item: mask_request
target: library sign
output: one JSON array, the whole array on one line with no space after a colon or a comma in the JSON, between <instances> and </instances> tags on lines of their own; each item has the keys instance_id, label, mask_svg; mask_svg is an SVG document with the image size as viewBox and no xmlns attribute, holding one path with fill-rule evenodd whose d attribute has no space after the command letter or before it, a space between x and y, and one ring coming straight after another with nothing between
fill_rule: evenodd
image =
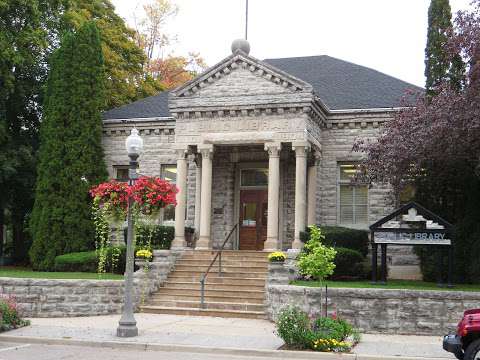
<instances>
[{"instance_id":1,"label":"library sign","mask_svg":"<svg viewBox=\"0 0 480 360\"><path fill-rule=\"evenodd\" d=\"M388 230L388 232L380 231L375 234L374 243L381 244L414 245L451 245L451 241L445 229L429 229L428 232L419 230L412 232L406 232L405 229L397 229L393 228Z\"/></svg>"},{"instance_id":2,"label":"library sign","mask_svg":"<svg viewBox=\"0 0 480 360\"><path fill-rule=\"evenodd\" d=\"M370 226L370 237L372 249L372 282L377 284L377 269L378 245L381 245L381 283L386 283L387 269L386 261L387 259L387 245L432 246L432 252L437 253L438 277L438 284L443 283L442 273L444 249L448 249L448 286L451 286L451 277L453 264L452 243L453 232L452 225L440 217L415 202L412 202L405 205L386 216Z\"/></svg>"}]
</instances>

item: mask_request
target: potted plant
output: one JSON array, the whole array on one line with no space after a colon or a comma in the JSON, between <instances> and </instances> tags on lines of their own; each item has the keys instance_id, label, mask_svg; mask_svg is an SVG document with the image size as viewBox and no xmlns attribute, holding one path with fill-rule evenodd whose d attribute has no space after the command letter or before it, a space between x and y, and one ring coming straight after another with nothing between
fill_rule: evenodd
<instances>
[{"instance_id":1,"label":"potted plant","mask_svg":"<svg viewBox=\"0 0 480 360\"><path fill-rule=\"evenodd\" d=\"M148 271L150 263L153 258L152 250L148 249L140 249L136 251L135 256L135 261L137 265L145 271Z\"/></svg>"},{"instance_id":2,"label":"potted plant","mask_svg":"<svg viewBox=\"0 0 480 360\"><path fill-rule=\"evenodd\" d=\"M286 255L282 252L280 251L276 251L278 252L273 252L268 255L268 259L270 263L274 263L281 264L282 264L282 266L286 259Z\"/></svg>"}]
</instances>

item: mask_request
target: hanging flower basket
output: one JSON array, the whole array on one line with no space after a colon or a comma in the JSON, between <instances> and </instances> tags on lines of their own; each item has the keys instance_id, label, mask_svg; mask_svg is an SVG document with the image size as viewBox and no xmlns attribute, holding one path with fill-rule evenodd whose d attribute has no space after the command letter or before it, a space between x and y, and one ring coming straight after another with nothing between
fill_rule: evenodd
<instances>
[{"instance_id":1,"label":"hanging flower basket","mask_svg":"<svg viewBox=\"0 0 480 360\"><path fill-rule=\"evenodd\" d=\"M135 205L141 214L145 216L154 218L158 217L160 210L168 205L176 205L176 195L178 191L177 187L169 182L157 177L140 177L130 189L130 193L134 201Z\"/></svg>"},{"instance_id":2,"label":"hanging flower basket","mask_svg":"<svg viewBox=\"0 0 480 360\"><path fill-rule=\"evenodd\" d=\"M118 182L112 179L111 181L99 184L100 185L94 187L90 190L90 194L93 198L94 204L97 205L104 215L107 221L114 223L119 223L124 221L125 219L128 206L129 188L127 184L122 182Z\"/></svg>"}]
</instances>

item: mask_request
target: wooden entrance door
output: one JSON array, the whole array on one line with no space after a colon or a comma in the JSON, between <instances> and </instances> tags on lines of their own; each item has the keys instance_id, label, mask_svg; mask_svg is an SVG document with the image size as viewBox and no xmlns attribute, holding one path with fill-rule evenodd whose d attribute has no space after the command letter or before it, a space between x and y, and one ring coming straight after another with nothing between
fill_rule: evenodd
<instances>
[{"instance_id":1,"label":"wooden entrance door","mask_svg":"<svg viewBox=\"0 0 480 360\"><path fill-rule=\"evenodd\" d=\"M268 194L266 190L240 190L240 196L239 243L239 250L263 250L265 239L266 241L267 227Z\"/></svg>"}]
</instances>

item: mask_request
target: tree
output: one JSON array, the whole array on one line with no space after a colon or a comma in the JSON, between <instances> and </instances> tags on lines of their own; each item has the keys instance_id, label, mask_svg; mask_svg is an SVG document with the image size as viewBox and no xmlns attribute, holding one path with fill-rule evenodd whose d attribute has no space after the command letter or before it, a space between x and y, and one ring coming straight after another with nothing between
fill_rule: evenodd
<instances>
[{"instance_id":1,"label":"tree","mask_svg":"<svg viewBox=\"0 0 480 360\"><path fill-rule=\"evenodd\" d=\"M406 108L398 112L393 120L388 122L376 142L357 142L353 149L367 153L364 167L368 170L367 175L371 182L387 182L391 184L398 200L398 195L407 184L414 184L417 189L416 200L456 225L455 250L455 264L457 280L470 282L477 281L480 276L480 269L476 260L480 254L480 244L477 240L480 235L480 67L480 1L476 0L474 11L467 13L459 13L455 21L455 30L449 34L447 46L452 52L463 56L469 66L465 79L465 87L459 91L446 83L439 86L434 97L420 96L415 106Z\"/></svg>"},{"instance_id":2,"label":"tree","mask_svg":"<svg viewBox=\"0 0 480 360\"><path fill-rule=\"evenodd\" d=\"M155 80L159 82L160 86L166 89L172 89L192 79L202 71L206 69L206 64L199 54L194 53L190 53L188 57L178 56L169 56L165 58L154 59L150 62L149 71L149 75Z\"/></svg>"},{"instance_id":3,"label":"tree","mask_svg":"<svg viewBox=\"0 0 480 360\"><path fill-rule=\"evenodd\" d=\"M451 8L448 0L431 0L430 6L428 12L428 24L427 43L425 51L425 62L426 90L428 95L435 95L437 87L446 82L450 82L450 85L458 90L462 88L464 69L464 64L459 54L451 54L447 51L449 35L452 29L451 16Z\"/></svg>"},{"instance_id":4,"label":"tree","mask_svg":"<svg viewBox=\"0 0 480 360\"><path fill-rule=\"evenodd\" d=\"M105 90L106 100L104 108L108 109L132 102L146 96L154 95L163 89L144 75L144 67L148 63L142 48L137 45L135 31L127 27L123 19L115 13L114 7L109 0L68 0L67 9L64 14L60 31L74 31L78 29L87 21L95 20L100 33L102 48L105 60L105 67L106 77Z\"/></svg>"},{"instance_id":5,"label":"tree","mask_svg":"<svg viewBox=\"0 0 480 360\"><path fill-rule=\"evenodd\" d=\"M35 179L35 154L38 147L38 128L41 115L41 95L47 72L46 61L49 52L48 39L50 32L50 22L57 12L57 3L52 0L12 0L0 2L0 169L0 186L3 190L0 202L0 229L6 223L10 224L13 235L15 260L20 261L26 257L25 249L28 238L25 224L33 203L33 186Z\"/></svg>"},{"instance_id":6,"label":"tree","mask_svg":"<svg viewBox=\"0 0 480 360\"><path fill-rule=\"evenodd\" d=\"M94 228L91 216L91 203L87 193L91 186L106 179L106 171L101 144L101 110L104 106L104 65L100 37L95 22L85 22L76 33L67 33L62 40L60 48L52 56L51 67L47 87L44 117L41 127L41 138L36 195L32 218L33 242L30 255L34 268L44 270L53 270L55 256L68 252L85 251L94 247Z\"/></svg>"},{"instance_id":7,"label":"tree","mask_svg":"<svg viewBox=\"0 0 480 360\"><path fill-rule=\"evenodd\" d=\"M205 63L202 57L197 53L189 53L188 56L180 56L164 55L165 49L176 38L165 31L166 23L177 15L179 8L170 0L153 0L152 2L143 6L145 16L139 20L135 20L136 24L136 37L138 46L142 48L146 54L147 60L144 67L144 76L147 83L154 84L159 88L164 89L169 89L174 88L182 84L196 76L199 72L206 69Z\"/></svg>"}]
</instances>

